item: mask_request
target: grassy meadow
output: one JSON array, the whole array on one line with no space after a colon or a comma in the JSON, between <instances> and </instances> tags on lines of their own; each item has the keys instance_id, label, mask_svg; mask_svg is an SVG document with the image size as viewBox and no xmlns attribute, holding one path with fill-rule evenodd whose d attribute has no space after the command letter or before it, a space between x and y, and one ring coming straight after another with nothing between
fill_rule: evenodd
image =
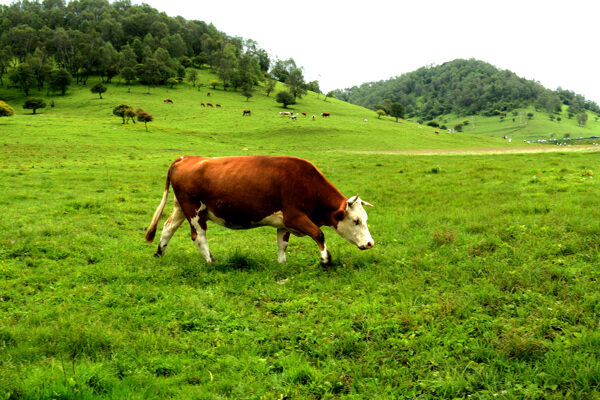
<instances>
[{"instance_id":1,"label":"grassy meadow","mask_svg":"<svg viewBox=\"0 0 600 400\"><path fill-rule=\"evenodd\" d=\"M535 154L403 154L405 150L505 148L508 142L496 137L466 133L450 135L411 122L380 118L372 111L310 93L289 109L310 115L295 121L278 116L282 106L258 91L248 102L239 93L183 84L175 89L145 87L110 84L102 99L85 87L73 86L65 97L43 97L56 103L35 115L21 108L25 98L15 90L0 88L0 96L15 108L16 116L0 119L0 203L5 212L0 224L0 399L295 399L362 398L581 399L600 398L600 268L599 151L564 151ZM163 192L166 169L174 158L183 154L211 155L280 154L299 156L313 161L346 196L359 194L376 207L367 210L375 248L361 252L327 228L323 230L336 265L325 271L320 267L317 247L310 239L291 237L285 265L277 264L276 232L272 227L236 232L210 224L207 238L217 262L208 266L191 240L185 223L174 236L163 258L157 259L142 237ZM120 102L143 108L155 117L146 130L142 124L123 124L111 111ZM201 108L199 102L221 103L222 108ZM251 117L242 117L242 109L252 109ZM532 148L514 140L509 146ZM213 77L203 70L205 85ZM331 112L331 118L320 118L320 112Z\"/></svg>"}]
</instances>

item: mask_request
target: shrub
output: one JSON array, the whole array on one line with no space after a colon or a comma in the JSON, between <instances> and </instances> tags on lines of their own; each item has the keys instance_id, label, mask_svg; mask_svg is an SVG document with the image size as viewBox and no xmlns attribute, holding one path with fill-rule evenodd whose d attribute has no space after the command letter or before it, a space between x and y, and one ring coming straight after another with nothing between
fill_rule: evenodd
<instances>
[{"instance_id":1,"label":"shrub","mask_svg":"<svg viewBox=\"0 0 600 400\"><path fill-rule=\"evenodd\" d=\"M528 114L527 112L527 117L528 119L532 119L534 117L534 113L529 112Z\"/></svg>"},{"instance_id":2,"label":"shrub","mask_svg":"<svg viewBox=\"0 0 600 400\"><path fill-rule=\"evenodd\" d=\"M437 122L433 121L429 121L425 124L428 126L435 127L433 128L438 128L439 126L439 124Z\"/></svg>"},{"instance_id":3,"label":"shrub","mask_svg":"<svg viewBox=\"0 0 600 400\"><path fill-rule=\"evenodd\" d=\"M462 132L462 128L463 128L462 124L458 124L454 126L454 130L457 132Z\"/></svg>"},{"instance_id":4,"label":"shrub","mask_svg":"<svg viewBox=\"0 0 600 400\"><path fill-rule=\"evenodd\" d=\"M296 104L296 101L293 95L289 92L285 91L280 91L282 92L278 92L276 96L276 100L278 103L282 103L284 108L287 108L288 105Z\"/></svg>"},{"instance_id":5,"label":"shrub","mask_svg":"<svg viewBox=\"0 0 600 400\"><path fill-rule=\"evenodd\" d=\"M0 100L0 117L4 117L13 116L14 114L14 109L9 105L3 101Z\"/></svg>"}]
</instances>

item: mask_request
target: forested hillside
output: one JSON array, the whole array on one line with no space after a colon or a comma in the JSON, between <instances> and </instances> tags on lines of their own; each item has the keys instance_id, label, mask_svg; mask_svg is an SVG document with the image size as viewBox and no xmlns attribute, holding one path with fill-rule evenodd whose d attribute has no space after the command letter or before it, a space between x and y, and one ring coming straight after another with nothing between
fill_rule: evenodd
<instances>
[{"instance_id":1,"label":"forested hillside","mask_svg":"<svg viewBox=\"0 0 600 400\"><path fill-rule=\"evenodd\" d=\"M186 78L194 83L195 75L193 68L209 68L219 75L218 84L227 89L250 90L267 77L286 82L295 96L304 94L308 86L294 60L275 60L253 40L227 36L211 24L195 20L189 21L181 17L173 18L145 4L133 6L129 0L122 0L111 3L105 0L77 0L67 3L63 0L24 1L15 1L9 6L0 5L0 83L22 88L26 95L34 88L63 93L71 82L85 84L90 75L98 75L106 83L117 77L127 83L137 82L151 86L167 84L172 85ZM312 82L310 88L318 92L318 82Z\"/></svg>"},{"instance_id":2,"label":"forested hillside","mask_svg":"<svg viewBox=\"0 0 600 400\"><path fill-rule=\"evenodd\" d=\"M562 89L550 90L542 86L538 82L521 78L511 71L499 69L488 63L473 59L459 59L437 66L429 66L383 81L365 83L360 86L334 91L337 98L373 109L384 109L388 111L390 103L399 103L403 105L408 116L429 120L441 115L452 113L460 115L482 114L490 115L520 107L533 106L548 113L559 112L563 104L569 106L569 113L575 115L585 110L600 112L598 105L571 91Z\"/></svg>"}]
</instances>

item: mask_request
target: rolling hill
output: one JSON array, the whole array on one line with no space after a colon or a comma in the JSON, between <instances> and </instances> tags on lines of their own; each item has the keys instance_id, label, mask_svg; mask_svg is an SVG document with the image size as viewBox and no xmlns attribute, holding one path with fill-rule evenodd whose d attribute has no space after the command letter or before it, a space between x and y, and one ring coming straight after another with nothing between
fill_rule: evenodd
<instances>
[{"instance_id":1,"label":"rolling hill","mask_svg":"<svg viewBox=\"0 0 600 400\"><path fill-rule=\"evenodd\" d=\"M430 66L383 81L366 83L348 89L335 91L337 98L372 109L389 108L389 102L398 102L405 107L407 116L416 120L451 121L449 128L468 117L477 116L477 118L492 117L498 122L510 121L520 113L524 116L530 113L537 114L536 121L529 124L523 124L523 118L515 118L520 123L519 128L506 122L501 125L487 122L481 125L490 127L477 132L501 136L516 130L519 136L534 135L563 135L567 133L572 135L579 129L582 115L587 121L583 122L583 131L598 131L597 121L600 110L597 104L571 91L561 89L553 90L548 89L536 82L519 77L511 71L501 70L488 63L473 59L466 60L459 59L437 66ZM545 119L553 123L536 123Z\"/></svg>"}]
</instances>

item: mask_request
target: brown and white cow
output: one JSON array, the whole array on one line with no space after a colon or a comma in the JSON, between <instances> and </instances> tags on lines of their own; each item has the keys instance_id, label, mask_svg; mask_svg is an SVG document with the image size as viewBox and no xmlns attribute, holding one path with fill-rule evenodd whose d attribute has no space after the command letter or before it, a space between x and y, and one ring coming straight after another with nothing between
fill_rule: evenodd
<instances>
[{"instance_id":1,"label":"brown and white cow","mask_svg":"<svg viewBox=\"0 0 600 400\"><path fill-rule=\"evenodd\" d=\"M215 260L209 249L206 234L207 220L232 229L245 229L263 226L277 227L278 262L282 263L286 261L285 253L291 233L297 236L310 236L319 246L322 266L331 265L331 254L327 248L321 226L330 226L341 236L362 250L372 248L374 244L367 225L367 215L363 207L372 205L360 199L358 195L348 198L341 194L313 164L300 158L279 156L247 156L212 158L196 156L181 156L174 161L168 169L163 197L145 234L146 242L152 243L168 197L169 187L173 187L175 197L173 211L164 225L155 257L164 253L170 239L186 218L191 227L191 237L209 264Z\"/></svg>"}]
</instances>

